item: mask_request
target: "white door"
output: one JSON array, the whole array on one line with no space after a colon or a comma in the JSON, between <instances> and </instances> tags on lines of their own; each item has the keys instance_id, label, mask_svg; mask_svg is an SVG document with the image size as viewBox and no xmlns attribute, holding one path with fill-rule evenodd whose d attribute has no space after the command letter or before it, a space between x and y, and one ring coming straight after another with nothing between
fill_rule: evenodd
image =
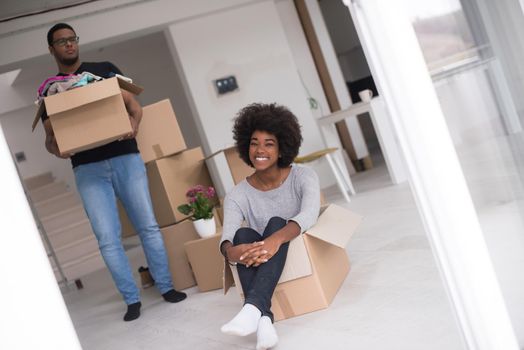
<instances>
[{"instance_id":1,"label":"white door","mask_svg":"<svg viewBox=\"0 0 524 350\"><path fill-rule=\"evenodd\" d=\"M352 0L347 2L378 86L388 105L395 131L407 160L411 183L430 241L467 344L470 349L517 349L524 344L524 254L524 141L522 127L524 120L524 16L518 0Z\"/></svg>"}]
</instances>

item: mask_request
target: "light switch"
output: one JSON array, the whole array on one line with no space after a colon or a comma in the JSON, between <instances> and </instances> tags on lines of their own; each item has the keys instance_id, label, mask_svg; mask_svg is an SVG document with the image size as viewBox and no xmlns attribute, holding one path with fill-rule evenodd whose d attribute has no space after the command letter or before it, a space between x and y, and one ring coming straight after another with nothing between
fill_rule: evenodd
<instances>
[{"instance_id":1,"label":"light switch","mask_svg":"<svg viewBox=\"0 0 524 350\"><path fill-rule=\"evenodd\" d=\"M227 77L221 78L214 80L214 84L218 94L221 95L238 89L238 85L235 76L229 76Z\"/></svg>"}]
</instances>

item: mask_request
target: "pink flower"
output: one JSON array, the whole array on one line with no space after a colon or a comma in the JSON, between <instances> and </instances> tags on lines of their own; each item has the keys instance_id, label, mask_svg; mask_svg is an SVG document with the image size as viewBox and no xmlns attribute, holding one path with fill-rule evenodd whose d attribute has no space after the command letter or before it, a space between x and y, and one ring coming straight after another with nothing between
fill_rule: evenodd
<instances>
[{"instance_id":1,"label":"pink flower","mask_svg":"<svg viewBox=\"0 0 524 350\"><path fill-rule=\"evenodd\" d=\"M213 198L215 195L215 189L212 187L208 187L206 193L206 197L209 198Z\"/></svg>"},{"instance_id":2,"label":"pink flower","mask_svg":"<svg viewBox=\"0 0 524 350\"><path fill-rule=\"evenodd\" d=\"M213 218L214 198L216 194L214 187L205 187L202 185L197 185L187 190L186 195L188 203L180 205L177 208L182 214L190 216L192 220L205 219Z\"/></svg>"},{"instance_id":3,"label":"pink flower","mask_svg":"<svg viewBox=\"0 0 524 350\"><path fill-rule=\"evenodd\" d=\"M186 197L191 198L196 197L197 193L201 193L204 191L204 187L201 185L197 185L189 189L186 193Z\"/></svg>"}]
</instances>

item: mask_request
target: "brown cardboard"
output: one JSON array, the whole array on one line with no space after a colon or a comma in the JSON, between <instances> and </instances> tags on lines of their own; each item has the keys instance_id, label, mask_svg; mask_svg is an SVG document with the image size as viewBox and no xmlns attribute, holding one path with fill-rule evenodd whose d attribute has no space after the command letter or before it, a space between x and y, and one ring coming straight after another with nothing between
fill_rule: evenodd
<instances>
[{"instance_id":1,"label":"brown cardboard","mask_svg":"<svg viewBox=\"0 0 524 350\"><path fill-rule=\"evenodd\" d=\"M288 256L284 270L272 298L272 310L277 321L325 308L331 303L350 270L350 265L345 246L355 231L361 220L360 216L334 204L324 208L316 224L309 230L292 241L288 251ZM234 282L242 298L242 293L236 269L226 263L224 273L224 291L226 292ZM308 264L311 268L311 273L307 274L303 271L293 271L294 267ZM307 252L306 257L302 254L295 254L295 250L302 249L303 245Z\"/></svg>"},{"instance_id":2,"label":"brown cardboard","mask_svg":"<svg viewBox=\"0 0 524 350\"><path fill-rule=\"evenodd\" d=\"M236 147L230 147L218 151L205 158L206 160L214 157L223 152L229 167L234 184L236 185L254 172L254 169L246 164L239 156L236 150Z\"/></svg>"},{"instance_id":3,"label":"brown cardboard","mask_svg":"<svg viewBox=\"0 0 524 350\"><path fill-rule=\"evenodd\" d=\"M141 88L117 78L110 78L81 87L54 95L46 97L39 108L33 123L33 131L42 114L46 110L53 129L60 153L64 155L97 147L119 139L133 131L130 122L121 93L121 88L125 89L134 93L141 93Z\"/></svg>"},{"instance_id":4,"label":"brown cardboard","mask_svg":"<svg viewBox=\"0 0 524 350\"><path fill-rule=\"evenodd\" d=\"M168 257L169 265L175 289L180 290L194 286L196 282L187 258L184 247L185 242L192 241L198 239L199 237L193 226L192 221L186 220L177 224L161 228L161 230Z\"/></svg>"},{"instance_id":5,"label":"brown cardboard","mask_svg":"<svg viewBox=\"0 0 524 350\"><path fill-rule=\"evenodd\" d=\"M189 241L184 244L186 253L200 292L208 291L222 288L223 284L222 278L223 274L223 263L224 259L219 250L219 244L221 237L221 232L213 236L196 240Z\"/></svg>"},{"instance_id":6,"label":"brown cardboard","mask_svg":"<svg viewBox=\"0 0 524 350\"><path fill-rule=\"evenodd\" d=\"M187 217L178 211L176 207L187 202L186 195L187 190L195 185L212 186L210 176L204 161L202 150L198 147L167 157L153 161L147 164L147 169L150 191L154 210L157 221L160 227L167 226L180 221Z\"/></svg>"},{"instance_id":7,"label":"brown cardboard","mask_svg":"<svg viewBox=\"0 0 524 350\"><path fill-rule=\"evenodd\" d=\"M136 139L142 158L145 163L183 151L187 148L182 134L178 125L176 117L169 99L165 99L156 103L143 107L143 114L138 133Z\"/></svg>"},{"instance_id":8,"label":"brown cardboard","mask_svg":"<svg viewBox=\"0 0 524 350\"><path fill-rule=\"evenodd\" d=\"M224 150L224 154L228 163L233 179L235 184L237 184L253 173L254 169L246 164L239 156L237 152L235 146Z\"/></svg>"},{"instance_id":9,"label":"brown cardboard","mask_svg":"<svg viewBox=\"0 0 524 350\"><path fill-rule=\"evenodd\" d=\"M189 188L199 184L206 186L212 186L209 174L203 160L203 156L200 148L195 148L160 160L156 160L151 162L146 166L148 174L149 187L156 219L160 227L168 226L187 218L177 210L177 206L186 202L185 194ZM137 234L127 215L120 201L118 201L118 208L123 237L127 237ZM220 226L222 222L215 209L215 215L217 219L217 224Z\"/></svg>"}]
</instances>

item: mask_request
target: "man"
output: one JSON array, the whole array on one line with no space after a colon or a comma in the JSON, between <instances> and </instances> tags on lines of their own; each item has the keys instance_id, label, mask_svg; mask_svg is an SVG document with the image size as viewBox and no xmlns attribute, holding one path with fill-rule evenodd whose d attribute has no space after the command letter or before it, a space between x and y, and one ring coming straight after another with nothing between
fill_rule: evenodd
<instances>
[{"instance_id":1,"label":"man","mask_svg":"<svg viewBox=\"0 0 524 350\"><path fill-rule=\"evenodd\" d=\"M129 217L140 237L151 273L160 292L167 302L176 303L186 298L186 294L173 289L164 243L153 212L148 185L145 167L139 153L135 137L138 131L142 113L141 107L132 94L122 89L123 99L129 116L133 131L123 139L90 150L64 156L60 155L51 124L46 114L42 118L46 134L45 149L58 157L71 159L76 182L85 209L98 242L101 253L117 287L128 307L123 321L130 321L140 317L140 294L132 275L132 271L121 241L121 230L116 201L116 196L120 199L126 210ZM59 75L78 74L87 71L105 79L122 72L110 62L91 63L81 62L79 58L78 37L71 25L60 23L52 27L47 34L49 50L58 65Z\"/></svg>"}]
</instances>

